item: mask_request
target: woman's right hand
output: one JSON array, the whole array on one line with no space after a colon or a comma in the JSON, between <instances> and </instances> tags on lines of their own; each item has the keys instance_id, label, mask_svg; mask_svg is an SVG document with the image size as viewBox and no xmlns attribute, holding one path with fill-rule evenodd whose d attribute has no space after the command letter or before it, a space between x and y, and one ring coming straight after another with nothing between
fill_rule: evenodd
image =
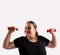
<instances>
[{"instance_id":1,"label":"woman's right hand","mask_svg":"<svg viewBox=\"0 0 60 55\"><path fill-rule=\"evenodd\" d=\"M8 32L11 33L12 33L17 29L13 26L9 27L8 28Z\"/></svg>"}]
</instances>

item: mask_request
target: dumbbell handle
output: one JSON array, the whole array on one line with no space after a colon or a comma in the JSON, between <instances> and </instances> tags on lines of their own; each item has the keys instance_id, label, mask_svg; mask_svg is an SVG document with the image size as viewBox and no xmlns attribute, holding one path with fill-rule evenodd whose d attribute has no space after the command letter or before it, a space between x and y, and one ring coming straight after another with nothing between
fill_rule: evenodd
<instances>
[{"instance_id":1,"label":"dumbbell handle","mask_svg":"<svg viewBox=\"0 0 60 55\"><path fill-rule=\"evenodd\" d=\"M14 26L13 28L9 27L8 26L8 30L14 29ZM18 31L18 28L15 28L16 31Z\"/></svg>"},{"instance_id":2,"label":"dumbbell handle","mask_svg":"<svg viewBox=\"0 0 60 55\"><path fill-rule=\"evenodd\" d=\"M47 32L50 32L51 30L52 29L48 29ZM56 28L55 30L52 32L56 32Z\"/></svg>"}]
</instances>

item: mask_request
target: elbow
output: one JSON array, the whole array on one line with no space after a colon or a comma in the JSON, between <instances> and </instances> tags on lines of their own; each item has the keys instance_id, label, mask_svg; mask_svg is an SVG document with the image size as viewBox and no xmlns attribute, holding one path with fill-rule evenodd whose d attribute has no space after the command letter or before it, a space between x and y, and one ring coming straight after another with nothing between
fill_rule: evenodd
<instances>
[{"instance_id":1,"label":"elbow","mask_svg":"<svg viewBox=\"0 0 60 55\"><path fill-rule=\"evenodd\" d=\"M55 43L56 44L52 44L53 48L55 48L57 44Z\"/></svg>"},{"instance_id":2,"label":"elbow","mask_svg":"<svg viewBox=\"0 0 60 55\"><path fill-rule=\"evenodd\" d=\"M53 45L52 48L55 48L56 46L57 45Z\"/></svg>"},{"instance_id":3,"label":"elbow","mask_svg":"<svg viewBox=\"0 0 60 55\"><path fill-rule=\"evenodd\" d=\"M4 43L2 47L5 49L6 49L6 45Z\"/></svg>"},{"instance_id":4,"label":"elbow","mask_svg":"<svg viewBox=\"0 0 60 55\"><path fill-rule=\"evenodd\" d=\"M55 48L57 44L58 43L55 43L51 42L52 46L52 48Z\"/></svg>"},{"instance_id":5,"label":"elbow","mask_svg":"<svg viewBox=\"0 0 60 55\"><path fill-rule=\"evenodd\" d=\"M10 48L6 47L3 47L3 48L8 50Z\"/></svg>"},{"instance_id":6,"label":"elbow","mask_svg":"<svg viewBox=\"0 0 60 55\"><path fill-rule=\"evenodd\" d=\"M6 49L8 49L8 46L4 46L3 44L3 48Z\"/></svg>"},{"instance_id":7,"label":"elbow","mask_svg":"<svg viewBox=\"0 0 60 55\"><path fill-rule=\"evenodd\" d=\"M4 49L9 49L5 46L3 46Z\"/></svg>"}]
</instances>

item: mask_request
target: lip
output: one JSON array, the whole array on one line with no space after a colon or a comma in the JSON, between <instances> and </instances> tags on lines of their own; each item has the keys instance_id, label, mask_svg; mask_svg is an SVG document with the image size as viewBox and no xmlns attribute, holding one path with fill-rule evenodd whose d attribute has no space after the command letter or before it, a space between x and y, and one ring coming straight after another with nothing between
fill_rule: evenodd
<instances>
[{"instance_id":1,"label":"lip","mask_svg":"<svg viewBox=\"0 0 60 55\"><path fill-rule=\"evenodd\" d=\"M26 33L30 34L30 32L28 32Z\"/></svg>"},{"instance_id":2,"label":"lip","mask_svg":"<svg viewBox=\"0 0 60 55\"><path fill-rule=\"evenodd\" d=\"M30 34L30 32L28 31L25 33Z\"/></svg>"}]
</instances>

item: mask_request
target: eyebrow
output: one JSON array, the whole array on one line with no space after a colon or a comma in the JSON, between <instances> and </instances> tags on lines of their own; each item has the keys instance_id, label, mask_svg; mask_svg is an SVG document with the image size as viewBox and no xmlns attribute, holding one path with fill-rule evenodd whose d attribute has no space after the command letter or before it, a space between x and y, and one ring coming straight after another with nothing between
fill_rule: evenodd
<instances>
[{"instance_id":1,"label":"eyebrow","mask_svg":"<svg viewBox=\"0 0 60 55\"><path fill-rule=\"evenodd\" d=\"M31 28L29 25L28 27L24 27L27 28Z\"/></svg>"}]
</instances>

